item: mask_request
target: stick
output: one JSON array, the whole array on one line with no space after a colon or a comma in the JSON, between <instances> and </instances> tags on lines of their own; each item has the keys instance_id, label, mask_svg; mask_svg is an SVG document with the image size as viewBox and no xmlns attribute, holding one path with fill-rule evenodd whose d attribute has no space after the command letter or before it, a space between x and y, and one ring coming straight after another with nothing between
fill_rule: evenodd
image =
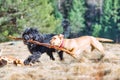
<instances>
[{"instance_id":1,"label":"stick","mask_svg":"<svg viewBox=\"0 0 120 80\"><path fill-rule=\"evenodd\" d=\"M37 41L30 40L27 42L30 42L34 44L41 45L49 48L53 48L59 50L61 50L72 56L74 58L76 58L74 54L68 50L67 50L63 48L59 48L58 46L53 46L49 44L45 43L41 43ZM12 36L8 36L8 38L16 40L25 40L23 38L19 38Z\"/></svg>"},{"instance_id":2,"label":"stick","mask_svg":"<svg viewBox=\"0 0 120 80\"><path fill-rule=\"evenodd\" d=\"M16 40L23 40L23 38L19 38L12 36L8 36L8 38Z\"/></svg>"},{"instance_id":3,"label":"stick","mask_svg":"<svg viewBox=\"0 0 120 80\"><path fill-rule=\"evenodd\" d=\"M44 46L49 48L53 48L59 50L61 50L72 56L73 58L77 59L74 54L75 53L70 52L70 51L63 48L59 48L58 46L54 46L46 43L41 43L37 41L29 40L28 42L34 43L35 44Z\"/></svg>"}]
</instances>

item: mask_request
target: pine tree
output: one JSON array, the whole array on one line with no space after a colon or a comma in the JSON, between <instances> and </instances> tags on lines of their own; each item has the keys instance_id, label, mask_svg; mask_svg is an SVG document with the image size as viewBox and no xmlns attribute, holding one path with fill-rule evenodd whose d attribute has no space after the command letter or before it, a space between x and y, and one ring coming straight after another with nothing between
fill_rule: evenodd
<instances>
[{"instance_id":1,"label":"pine tree","mask_svg":"<svg viewBox=\"0 0 120 80\"><path fill-rule=\"evenodd\" d=\"M7 36L10 35L15 35L20 32L21 26L18 26L17 22L17 18L19 18L20 17L22 13L20 12L19 11L18 7L16 6L19 6L21 2L20 0L0 0L0 29L1 27L0 32L1 32L0 37L0 41L4 41L8 40Z\"/></svg>"},{"instance_id":2,"label":"pine tree","mask_svg":"<svg viewBox=\"0 0 120 80\"><path fill-rule=\"evenodd\" d=\"M61 22L63 18L63 16L59 9L60 2L59 4L58 0L50 0L51 4L52 2L53 10L53 14L55 18L55 19L59 21L59 24L56 25L54 31L54 32L58 34L63 32L63 29L61 23L63 22Z\"/></svg>"},{"instance_id":3,"label":"pine tree","mask_svg":"<svg viewBox=\"0 0 120 80\"><path fill-rule=\"evenodd\" d=\"M56 26L60 26L60 19L56 18L53 12L54 12L54 9L51 2L49 1L51 0L0 0L0 28L1 26L0 33L1 31L0 38L1 36L0 41L5 41L9 39L5 37L9 35L18 36L16 35L21 34L22 30L27 27L36 27L42 32L49 33L53 33L55 31L56 27Z\"/></svg>"},{"instance_id":4,"label":"pine tree","mask_svg":"<svg viewBox=\"0 0 120 80\"><path fill-rule=\"evenodd\" d=\"M61 20L56 19L53 14L53 10L54 10L50 1L48 0L25 0L29 2L28 3L26 7L25 6L26 14L24 17L26 19L27 23L24 25L29 26L35 26L36 27L37 26L40 30L41 32L48 33L53 33L57 25L59 25L60 21Z\"/></svg>"},{"instance_id":5,"label":"pine tree","mask_svg":"<svg viewBox=\"0 0 120 80\"><path fill-rule=\"evenodd\" d=\"M119 31L120 33L120 27L119 23L120 19L120 5L118 4L120 4L119 0L104 0L104 11L103 9L104 13L101 19L101 23L102 27L101 36L105 35L103 36L106 37L116 40L118 40L118 39L120 36Z\"/></svg>"},{"instance_id":6,"label":"pine tree","mask_svg":"<svg viewBox=\"0 0 120 80\"><path fill-rule=\"evenodd\" d=\"M84 24L84 20L85 6L84 5L85 1L83 0L73 0L72 5L71 11L69 13L69 18L71 26L71 33L78 33L84 30L85 25Z\"/></svg>"}]
</instances>

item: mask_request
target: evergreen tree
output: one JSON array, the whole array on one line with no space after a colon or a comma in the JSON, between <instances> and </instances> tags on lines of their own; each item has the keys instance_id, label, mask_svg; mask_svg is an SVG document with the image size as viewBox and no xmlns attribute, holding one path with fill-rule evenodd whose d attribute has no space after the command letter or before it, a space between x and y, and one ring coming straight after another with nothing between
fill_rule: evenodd
<instances>
[{"instance_id":1,"label":"evergreen tree","mask_svg":"<svg viewBox=\"0 0 120 80\"><path fill-rule=\"evenodd\" d=\"M83 31L85 26L84 24L84 20L85 6L84 5L85 1L83 0L73 0L72 5L71 11L69 13L69 18L71 26L71 33L79 33Z\"/></svg>"},{"instance_id":2,"label":"evergreen tree","mask_svg":"<svg viewBox=\"0 0 120 80\"><path fill-rule=\"evenodd\" d=\"M25 0L28 1L26 8L25 6L26 14L24 17L25 18L27 23L24 25L29 26L35 26L36 27L37 26L40 30L41 32L48 33L53 33L57 25L59 25L60 21L61 20L56 19L53 14L53 10L54 10L50 1L51 0Z\"/></svg>"},{"instance_id":3,"label":"evergreen tree","mask_svg":"<svg viewBox=\"0 0 120 80\"><path fill-rule=\"evenodd\" d=\"M1 35L0 33L0 41L4 41L8 40L7 36L10 35L15 35L20 32L21 28L21 26L18 26L17 19L18 18L22 15L21 11L20 13L18 7L16 6L19 6L21 2L20 0L0 0L0 26L1 30L0 28Z\"/></svg>"},{"instance_id":4,"label":"evergreen tree","mask_svg":"<svg viewBox=\"0 0 120 80\"><path fill-rule=\"evenodd\" d=\"M0 0L0 28L1 26L0 33L1 31L0 38L1 36L0 41L3 41L8 40L7 36L10 35L16 36L21 33L22 30L27 27L36 27L42 32L49 33L53 33L55 31L56 27L56 26L60 25L60 20L56 18L55 17L53 11L54 9L51 2L49 1L51 0Z\"/></svg>"},{"instance_id":5,"label":"evergreen tree","mask_svg":"<svg viewBox=\"0 0 120 80\"><path fill-rule=\"evenodd\" d=\"M59 4L58 0L50 0L51 4L52 2L53 10L53 14L56 20L59 20L59 24L58 24L55 26L53 27L55 27L54 32L58 34L63 32L63 29L61 23L63 22L61 22L63 18L63 16L59 10L59 7L58 9L60 2Z\"/></svg>"},{"instance_id":6,"label":"evergreen tree","mask_svg":"<svg viewBox=\"0 0 120 80\"><path fill-rule=\"evenodd\" d=\"M116 40L120 40L119 36L120 37L119 31L120 33L120 22L119 24L120 18L120 5L118 4L120 4L119 0L104 0L104 11L103 9L104 13L102 17L100 22L101 22L102 27L101 36L110 38Z\"/></svg>"},{"instance_id":7,"label":"evergreen tree","mask_svg":"<svg viewBox=\"0 0 120 80\"><path fill-rule=\"evenodd\" d=\"M86 0L85 3L87 4L85 4L87 8L86 12L85 13L85 20L86 30L85 30L87 34L95 36L99 36L101 29L100 19L102 14L103 14L103 0Z\"/></svg>"}]
</instances>

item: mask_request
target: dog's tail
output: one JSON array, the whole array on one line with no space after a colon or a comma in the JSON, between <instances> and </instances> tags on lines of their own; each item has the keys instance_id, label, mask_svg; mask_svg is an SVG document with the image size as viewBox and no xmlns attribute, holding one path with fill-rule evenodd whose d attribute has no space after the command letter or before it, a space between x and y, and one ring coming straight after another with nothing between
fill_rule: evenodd
<instances>
[{"instance_id":1,"label":"dog's tail","mask_svg":"<svg viewBox=\"0 0 120 80\"><path fill-rule=\"evenodd\" d=\"M95 38L99 41L104 42L113 42L113 40L112 39L102 38Z\"/></svg>"}]
</instances>

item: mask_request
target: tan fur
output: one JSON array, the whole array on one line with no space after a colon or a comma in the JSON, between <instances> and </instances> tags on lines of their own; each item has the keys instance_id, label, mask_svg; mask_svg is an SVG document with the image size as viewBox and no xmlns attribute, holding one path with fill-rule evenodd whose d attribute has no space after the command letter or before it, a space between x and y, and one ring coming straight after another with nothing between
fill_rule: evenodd
<instances>
[{"instance_id":1,"label":"tan fur","mask_svg":"<svg viewBox=\"0 0 120 80\"><path fill-rule=\"evenodd\" d=\"M104 42L113 42L113 40L104 38L95 38L99 41Z\"/></svg>"},{"instance_id":2,"label":"tan fur","mask_svg":"<svg viewBox=\"0 0 120 80\"><path fill-rule=\"evenodd\" d=\"M99 41L99 40L103 41L101 40L107 41L107 39L109 43L110 40L110 42L113 40L103 38L96 38L92 36L84 36L76 38L70 39L64 39L64 35L61 34L53 36L51 40L50 39L50 44L53 45L57 46L61 46L62 42L63 44L63 46L62 47L72 52L73 53L75 53L71 55L78 56L80 53L85 52L89 53L95 49L96 49L100 52L103 57L104 53L104 49L102 45Z\"/></svg>"}]
</instances>

